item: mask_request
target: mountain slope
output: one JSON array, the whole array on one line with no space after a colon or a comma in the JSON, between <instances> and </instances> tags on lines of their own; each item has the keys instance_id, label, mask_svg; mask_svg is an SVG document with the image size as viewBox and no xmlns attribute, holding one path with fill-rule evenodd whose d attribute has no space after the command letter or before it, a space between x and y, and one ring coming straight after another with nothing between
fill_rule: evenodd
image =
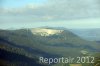
<instances>
[{"instance_id":1,"label":"mountain slope","mask_svg":"<svg viewBox=\"0 0 100 66\"><path fill-rule=\"evenodd\" d=\"M29 58L35 59L39 59L39 57L45 57L49 58L60 57L67 57L71 56L74 57L79 56L83 56L84 54L89 55L94 55L96 52L100 52L100 47L99 49L100 44L93 41L87 41L83 39L82 39L76 35L71 32L67 30L57 29L45 28L45 30L41 28L42 29L38 28L40 29L36 28L32 28L34 29L28 29L12 30L0 30L0 49L4 50L8 52L11 52L16 53L16 54L25 56ZM42 33L43 35L40 34ZM94 52L95 50L95 53Z\"/></svg>"},{"instance_id":2,"label":"mountain slope","mask_svg":"<svg viewBox=\"0 0 100 66\"><path fill-rule=\"evenodd\" d=\"M34 59L27 57L23 55L21 55L7 51L0 49L0 59L1 63L0 61L0 66L33 66L31 65L38 66L46 66L38 63L37 63L36 59ZM2 61L3 61L3 62L2 63Z\"/></svg>"}]
</instances>

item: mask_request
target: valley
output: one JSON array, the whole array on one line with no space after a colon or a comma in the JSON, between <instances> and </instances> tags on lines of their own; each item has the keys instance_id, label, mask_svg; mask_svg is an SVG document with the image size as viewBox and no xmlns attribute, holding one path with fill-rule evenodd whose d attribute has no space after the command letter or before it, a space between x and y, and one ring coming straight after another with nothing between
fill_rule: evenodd
<instances>
[{"instance_id":1,"label":"valley","mask_svg":"<svg viewBox=\"0 0 100 66\"><path fill-rule=\"evenodd\" d=\"M92 41L87 41L68 30L59 29L51 28L31 28L29 29L10 30L0 30L0 60L2 63L2 64L0 63L3 66L33 66L31 65L38 66L74 66L72 65L77 63L69 64L71 63L54 63L50 64L40 63L39 61L39 57L52 58L68 57L72 57L74 58L80 56L78 57L88 56L92 56L97 58L98 60L100 57L100 44L98 42ZM82 66L93 66L97 63L96 62L94 63L82 63L81 62ZM9 63L6 65L4 64ZM96 61L95 59L94 61ZM80 64L79 66L81 66Z\"/></svg>"}]
</instances>

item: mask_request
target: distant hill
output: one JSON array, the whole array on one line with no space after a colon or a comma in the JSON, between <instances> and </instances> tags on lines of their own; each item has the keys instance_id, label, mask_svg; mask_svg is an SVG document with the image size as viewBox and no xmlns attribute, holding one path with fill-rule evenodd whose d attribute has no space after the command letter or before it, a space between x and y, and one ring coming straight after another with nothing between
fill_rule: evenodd
<instances>
[{"instance_id":1,"label":"distant hill","mask_svg":"<svg viewBox=\"0 0 100 66\"><path fill-rule=\"evenodd\" d=\"M70 31L71 31L77 35L87 40L92 41L100 41L100 28L95 28L93 29L70 29Z\"/></svg>"},{"instance_id":2,"label":"distant hill","mask_svg":"<svg viewBox=\"0 0 100 66\"><path fill-rule=\"evenodd\" d=\"M27 59L31 61L31 58L33 62L34 60L34 63L41 65L40 66L44 65L48 66L48 64L43 64L39 63L39 57L46 57L48 58L63 57L61 56L66 57L70 57L68 56L74 57L88 55L86 56L90 55L94 55L96 53L100 52L100 44L98 42L92 41L88 41L81 38L70 31L66 29L65 31L65 29L49 28L30 28L32 29L27 29L11 30L0 30L0 48L1 52L3 52L9 56L9 54L11 55L15 54L14 55L19 57L20 56L27 57ZM10 58L6 59L2 58L1 60L0 58L0 61L7 60L10 60ZM51 66L55 66L57 64L51 64L53 65L49 65ZM13 64L14 63L15 65L16 66L15 62L11 62L9 62ZM11 58L16 60L16 58L13 57ZM24 62L23 63L27 62L27 60ZM19 62L18 61L19 66L20 66ZM31 64L29 63L28 63L26 64ZM25 66L30 66L28 65L27 65ZM59 65L58 65L56 66L61 66ZM18 55L15 55L16 54Z\"/></svg>"}]
</instances>

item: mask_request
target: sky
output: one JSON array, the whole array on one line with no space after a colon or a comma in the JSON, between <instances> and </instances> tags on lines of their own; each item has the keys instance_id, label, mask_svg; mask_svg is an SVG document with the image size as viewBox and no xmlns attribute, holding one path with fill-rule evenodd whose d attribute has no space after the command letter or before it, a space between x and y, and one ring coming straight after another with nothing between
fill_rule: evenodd
<instances>
[{"instance_id":1,"label":"sky","mask_svg":"<svg viewBox=\"0 0 100 66\"><path fill-rule=\"evenodd\" d=\"M0 0L0 29L6 29L13 28L17 29L22 28L30 28L46 26L53 27L61 27L78 29L83 28L100 28L100 0Z\"/></svg>"}]
</instances>

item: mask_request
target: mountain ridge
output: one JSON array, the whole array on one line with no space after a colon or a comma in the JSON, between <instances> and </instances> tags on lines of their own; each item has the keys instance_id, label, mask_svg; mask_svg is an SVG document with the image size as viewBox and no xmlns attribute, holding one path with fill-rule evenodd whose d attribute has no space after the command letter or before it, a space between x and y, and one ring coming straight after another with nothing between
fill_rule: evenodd
<instances>
[{"instance_id":1,"label":"mountain ridge","mask_svg":"<svg viewBox=\"0 0 100 66\"><path fill-rule=\"evenodd\" d=\"M59 57L63 57L61 56L66 57L70 56L74 57L77 56L90 55L94 55L94 51L96 54L96 52L100 52L99 45L100 47L100 44L92 41L87 41L78 36L74 34L70 31L66 29L67 30L64 30L58 34L54 34L47 36L42 36L37 34L37 35L33 33L32 32L31 30L35 29L33 28L29 29L25 29L15 30L0 30L0 47L1 45L0 49L3 49L7 51L9 50L9 52L16 52L18 54L26 56L30 58L35 58L37 59L42 56L43 57L49 57L47 58L52 57L50 58ZM45 28L46 29L56 30L59 31L59 29L51 28ZM41 29L45 29L43 28L41 28ZM54 65L49 65L52 66ZM60 30L62 30L61 28Z\"/></svg>"}]
</instances>

